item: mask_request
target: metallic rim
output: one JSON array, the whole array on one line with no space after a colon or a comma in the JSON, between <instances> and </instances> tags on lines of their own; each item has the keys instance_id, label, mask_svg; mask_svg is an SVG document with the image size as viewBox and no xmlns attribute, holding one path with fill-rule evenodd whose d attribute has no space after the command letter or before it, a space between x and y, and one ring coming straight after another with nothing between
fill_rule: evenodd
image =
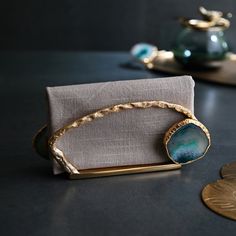
<instances>
[{"instance_id":1,"label":"metallic rim","mask_svg":"<svg viewBox=\"0 0 236 236\"><path fill-rule=\"evenodd\" d=\"M172 109L178 112L183 114L189 118L195 120L197 120L195 116L191 112L191 111L184 107L180 105L166 102L162 101L144 101L140 102L133 102L124 104L120 104L116 105L106 108L102 109L88 115L78 119L56 131L49 139L48 144L49 142L49 147L54 159L64 168L66 172L73 175L80 174L80 171L72 163L68 161L62 150L61 150L56 146L58 139L62 137L68 130L72 129L77 128L96 119L101 118L109 114L114 113L120 112L126 110L130 110L135 108L139 109L152 108L150 107L157 108L167 108Z\"/></svg>"}]
</instances>

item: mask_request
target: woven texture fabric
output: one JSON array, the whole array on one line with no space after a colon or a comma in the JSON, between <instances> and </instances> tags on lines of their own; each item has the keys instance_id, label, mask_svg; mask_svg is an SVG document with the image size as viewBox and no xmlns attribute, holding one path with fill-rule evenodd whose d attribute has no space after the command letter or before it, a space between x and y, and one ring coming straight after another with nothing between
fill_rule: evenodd
<instances>
[{"instance_id":1,"label":"woven texture fabric","mask_svg":"<svg viewBox=\"0 0 236 236\"><path fill-rule=\"evenodd\" d=\"M163 138L165 133L171 125L183 119L183 115L172 110L157 108L149 108L145 109L135 109L112 114L96 120L79 128L71 130L62 137L58 142L58 146L65 154L68 160L80 169L114 166L124 165L145 164L166 162L169 160L165 151L163 143ZM193 112L194 92L194 82L190 76L175 77L151 79L98 83L56 87L47 87L49 110L49 121L51 134L63 126L81 117L98 110L104 108L117 104L149 100L161 100L182 105L189 109ZM53 169L55 174L63 172L60 166L54 160Z\"/></svg>"}]
</instances>

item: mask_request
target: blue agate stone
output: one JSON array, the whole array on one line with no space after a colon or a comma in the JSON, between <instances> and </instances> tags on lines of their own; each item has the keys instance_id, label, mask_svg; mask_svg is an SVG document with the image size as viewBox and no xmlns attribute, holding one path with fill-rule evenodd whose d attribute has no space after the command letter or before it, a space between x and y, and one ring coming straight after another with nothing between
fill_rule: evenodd
<instances>
[{"instance_id":1,"label":"blue agate stone","mask_svg":"<svg viewBox=\"0 0 236 236\"><path fill-rule=\"evenodd\" d=\"M131 55L139 60L143 61L144 59L149 58L152 56L154 51L158 49L154 46L150 44L144 43L139 43L135 45L134 45L131 50Z\"/></svg>"},{"instance_id":2,"label":"blue agate stone","mask_svg":"<svg viewBox=\"0 0 236 236\"><path fill-rule=\"evenodd\" d=\"M169 155L173 161L180 164L184 164L191 161L195 161L196 160L204 155L210 144L210 142L204 131L198 126L192 123L189 123L179 128L171 137L168 143L167 142L167 147Z\"/></svg>"}]
</instances>

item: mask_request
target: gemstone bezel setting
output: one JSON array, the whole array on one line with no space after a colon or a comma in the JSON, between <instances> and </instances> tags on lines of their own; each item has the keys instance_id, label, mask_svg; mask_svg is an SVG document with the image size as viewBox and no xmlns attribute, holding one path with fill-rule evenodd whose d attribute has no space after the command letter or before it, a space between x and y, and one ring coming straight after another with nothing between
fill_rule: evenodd
<instances>
[{"instance_id":1,"label":"gemstone bezel setting","mask_svg":"<svg viewBox=\"0 0 236 236\"><path fill-rule=\"evenodd\" d=\"M204 157L208 150L211 144L210 135L209 131L208 130L202 123L197 120L193 119L186 119L172 125L166 133L164 137L164 143L166 151L168 156L174 163L183 165L191 163L200 159ZM200 156L196 158L192 159L190 157L190 160L185 162L179 162L177 161L172 157L168 148L168 144L174 134L180 129L188 124L192 124L198 127L203 131L206 136L208 140L208 144L203 154Z\"/></svg>"}]
</instances>

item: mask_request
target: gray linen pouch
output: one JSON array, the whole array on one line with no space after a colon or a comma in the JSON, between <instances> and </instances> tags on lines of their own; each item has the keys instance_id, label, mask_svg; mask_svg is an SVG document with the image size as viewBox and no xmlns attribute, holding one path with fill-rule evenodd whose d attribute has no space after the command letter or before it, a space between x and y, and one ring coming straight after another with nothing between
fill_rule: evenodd
<instances>
[{"instance_id":1,"label":"gray linen pouch","mask_svg":"<svg viewBox=\"0 0 236 236\"><path fill-rule=\"evenodd\" d=\"M163 138L165 133L171 125L183 119L183 115L170 109L152 108L146 109L135 109L112 114L106 116L76 129L71 130L62 137L58 142L58 147L62 149L69 161L79 169L83 169L127 165L159 163L168 162L168 158L163 145ZM109 82L77 85L56 87L47 87L47 91L49 108L49 125L51 134L65 125L81 117L100 109L108 107L117 104L149 100L160 100L178 104L184 106L193 112L194 103L194 82L190 76L179 76L177 77L123 81ZM55 174L61 173L65 171L53 160L53 170Z\"/></svg>"}]
</instances>

